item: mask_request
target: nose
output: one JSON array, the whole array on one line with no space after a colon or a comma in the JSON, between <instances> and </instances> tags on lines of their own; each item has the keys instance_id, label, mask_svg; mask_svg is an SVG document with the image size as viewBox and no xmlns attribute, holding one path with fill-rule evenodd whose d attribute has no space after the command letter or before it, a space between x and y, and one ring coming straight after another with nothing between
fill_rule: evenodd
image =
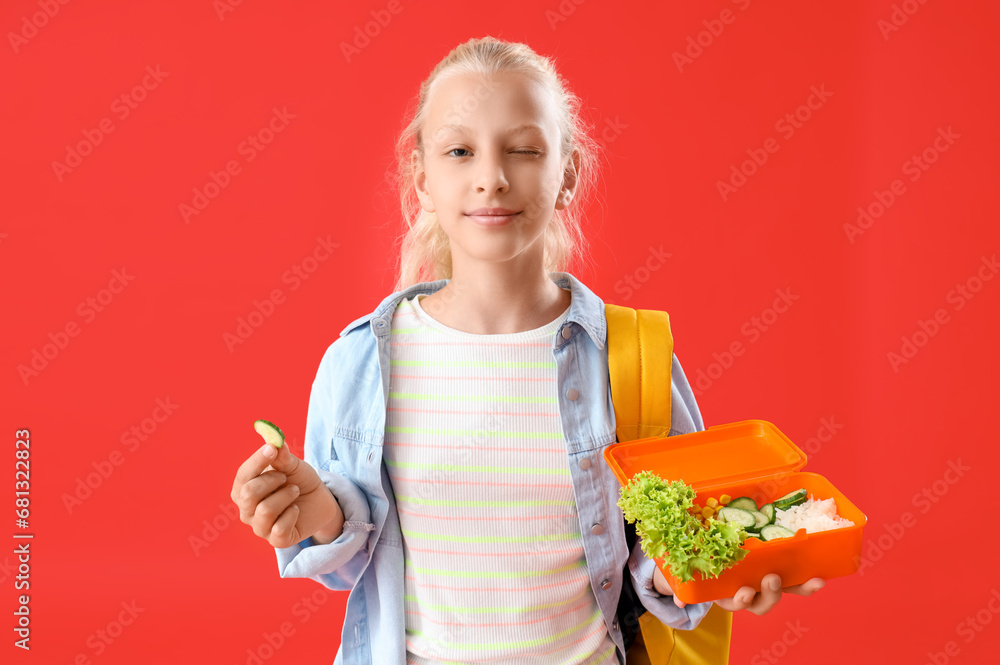
<instances>
[{"instance_id":1,"label":"nose","mask_svg":"<svg viewBox=\"0 0 1000 665\"><path fill-rule=\"evenodd\" d=\"M506 191L509 187L509 183L506 177L504 165L502 157L488 152L478 160L474 180L477 192L484 192Z\"/></svg>"}]
</instances>

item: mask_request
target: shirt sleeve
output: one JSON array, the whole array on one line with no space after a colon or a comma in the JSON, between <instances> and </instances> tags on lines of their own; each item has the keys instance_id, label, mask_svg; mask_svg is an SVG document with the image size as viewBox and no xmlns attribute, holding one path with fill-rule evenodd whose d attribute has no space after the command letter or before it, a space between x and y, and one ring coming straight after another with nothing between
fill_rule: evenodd
<instances>
[{"instance_id":1,"label":"shirt sleeve","mask_svg":"<svg viewBox=\"0 0 1000 665\"><path fill-rule=\"evenodd\" d=\"M332 372L338 339L325 353L312 386L306 424L304 460L315 468L323 483L331 492L340 506L345 518L344 530L340 537L328 544L315 544L311 537L287 548L275 548L280 576L310 578L333 590L350 590L359 577L368 559L369 532L376 528L370 521L370 507L362 490L348 477L340 460L336 459L332 444L333 426L331 419L333 407L333 396Z\"/></svg>"},{"instance_id":2,"label":"shirt sleeve","mask_svg":"<svg viewBox=\"0 0 1000 665\"><path fill-rule=\"evenodd\" d=\"M677 629L690 630L696 627L712 606L712 602L689 604L682 608L675 606L672 595L664 595L657 592L653 584L653 579L656 563L641 550L641 536L636 541L629 558L628 565L634 587L643 606L663 623ZM671 430L670 436L705 430L697 402L675 354L672 360Z\"/></svg>"}]
</instances>

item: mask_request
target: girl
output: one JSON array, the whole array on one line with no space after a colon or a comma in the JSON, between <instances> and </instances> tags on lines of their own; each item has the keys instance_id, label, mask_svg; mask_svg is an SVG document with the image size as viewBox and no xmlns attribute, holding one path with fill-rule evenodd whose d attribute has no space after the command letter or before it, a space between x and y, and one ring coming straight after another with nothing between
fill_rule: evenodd
<instances>
[{"instance_id":1,"label":"girl","mask_svg":"<svg viewBox=\"0 0 1000 665\"><path fill-rule=\"evenodd\" d=\"M603 462L603 449L616 441L613 405L610 398L604 303L563 267L583 253L576 201L586 195L595 175L595 146L578 117L579 100L569 92L550 61L523 45L484 38L460 44L434 70L421 87L416 114L399 141L400 183L409 230L403 241L397 289L373 311L348 325L326 351L313 384L306 426L305 461L267 444L241 465L231 491L244 523L275 547L281 577L309 577L332 589L350 590L336 664L475 662L623 664L622 634L615 616L626 564L646 610L674 628L693 629L712 605L674 602L668 584L638 545L627 552L615 478ZM675 357L671 434L704 429L698 407ZM768 611L780 598L780 579L764 578L761 594L746 586L733 598L715 601L728 610ZM807 595L823 584L815 579L790 591Z\"/></svg>"}]
</instances>

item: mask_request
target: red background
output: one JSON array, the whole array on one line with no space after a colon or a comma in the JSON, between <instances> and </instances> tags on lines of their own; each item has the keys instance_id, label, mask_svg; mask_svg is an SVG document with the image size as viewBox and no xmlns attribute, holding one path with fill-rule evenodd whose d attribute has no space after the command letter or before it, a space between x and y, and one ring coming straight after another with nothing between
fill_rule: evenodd
<instances>
[{"instance_id":1,"label":"red background","mask_svg":"<svg viewBox=\"0 0 1000 665\"><path fill-rule=\"evenodd\" d=\"M0 228L3 328L3 501L13 503L14 430L31 429L31 652L16 649L8 627L2 657L44 663L244 663L286 620L294 630L267 663L330 663L336 651L347 593L327 593L312 580L279 579L273 549L224 513L236 467L261 443L250 423L262 415L282 425L299 455L310 386L323 352L346 323L369 311L391 291L399 205L385 178L403 116L420 83L455 44L486 34L526 43L555 60L601 133L609 154L599 196L585 210L594 266L574 273L608 302L670 311L679 359L693 382L701 370L717 376L698 397L706 426L755 417L772 421L805 449L827 419L842 427L812 452L806 469L828 477L867 514L864 572L835 580L813 598L787 596L766 616L736 615L732 663L932 662L986 663L997 650L997 530L992 519L1000 280L985 281L971 298L954 295L1000 247L995 186L998 173L997 5L985 2L708 3L407 2L348 63L340 48L390 3L243 2L221 15L210 0L171 3L69 2L46 20L39 2L19 0L3 4L3 216ZM231 159L242 171L188 224L178 210ZM223 338L276 288L286 297L247 340L230 350ZM779 148L725 201L717 185L771 137ZM906 190L853 242L844 229L898 178ZM73 171L57 176L52 166L107 117L114 126ZM296 117L250 162L239 144L267 124L275 107ZM340 247L295 289L283 277L328 237ZM124 119L112 102L143 81L148 65L167 74ZM141 443L125 444L121 437L168 398L178 408ZM18 370L72 322L80 326L41 371L24 379ZM135 278L93 317L78 308L123 269ZM830 94L789 137L775 123L809 101L811 85ZM941 308L947 318L906 363L889 360ZM799 298L754 339L746 326L771 306L780 288ZM67 508L64 497L112 456L119 462L86 499ZM0 557L5 627L15 606L12 545ZM904 164L927 149L934 162L913 181ZM652 246L672 254L659 270L643 273ZM704 47L679 68L674 57L700 35ZM725 370L711 365L736 341L743 351ZM959 138L935 155L936 132L950 127ZM143 610L118 633L122 602ZM629 275L646 280L628 296L615 287ZM323 604L312 611L299 602L312 593ZM960 477L945 472L958 459L967 468ZM914 519L890 531L906 512Z\"/></svg>"}]
</instances>

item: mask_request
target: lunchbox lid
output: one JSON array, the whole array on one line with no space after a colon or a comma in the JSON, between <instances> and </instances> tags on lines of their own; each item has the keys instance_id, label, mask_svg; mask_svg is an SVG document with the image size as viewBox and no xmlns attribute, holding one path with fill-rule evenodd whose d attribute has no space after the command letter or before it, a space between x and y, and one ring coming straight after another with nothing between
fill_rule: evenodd
<instances>
[{"instance_id":1,"label":"lunchbox lid","mask_svg":"<svg viewBox=\"0 0 1000 665\"><path fill-rule=\"evenodd\" d=\"M646 470L653 471L669 482L680 479L695 488L742 481L751 481L784 472L796 471L805 466L807 458L804 452L770 422L761 420L747 420L710 427L703 431L669 437L650 437L612 444L604 450L604 459L624 487L636 473Z\"/></svg>"}]
</instances>

